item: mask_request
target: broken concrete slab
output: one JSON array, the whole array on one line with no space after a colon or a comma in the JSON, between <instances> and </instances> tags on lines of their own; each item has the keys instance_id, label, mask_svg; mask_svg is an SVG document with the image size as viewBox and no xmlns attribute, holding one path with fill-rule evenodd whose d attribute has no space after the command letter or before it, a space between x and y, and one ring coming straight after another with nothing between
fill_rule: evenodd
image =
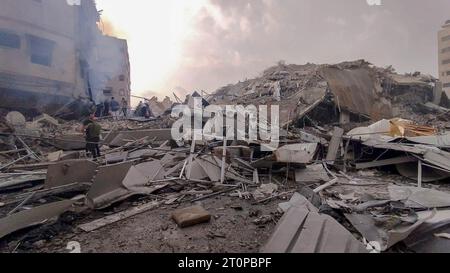
<instances>
[{"instance_id":1,"label":"broken concrete slab","mask_svg":"<svg viewBox=\"0 0 450 273\"><path fill-rule=\"evenodd\" d=\"M187 165L186 168L186 174L185 174L187 179L202 180L208 178L208 175L205 170L201 167L200 163L196 160L195 160L191 162L193 163Z\"/></svg>"},{"instance_id":2,"label":"broken concrete slab","mask_svg":"<svg viewBox=\"0 0 450 273\"><path fill-rule=\"evenodd\" d=\"M164 179L165 177L165 170L160 160L153 160L151 161L142 163L135 166L138 171L142 173L147 180L147 182L150 182Z\"/></svg>"},{"instance_id":3,"label":"broken concrete slab","mask_svg":"<svg viewBox=\"0 0 450 273\"><path fill-rule=\"evenodd\" d=\"M167 178L173 176L179 176L179 174L181 171L184 165L184 162L182 161L173 167L169 169L165 172L165 178Z\"/></svg>"},{"instance_id":4,"label":"broken concrete slab","mask_svg":"<svg viewBox=\"0 0 450 273\"><path fill-rule=\"evenodd\" d=\"M418 159L412 156L403 156L401 157L397 157L383 160L379 160L363 163L356 163L356 169L361 170L359 169L377 168L375 167L389 166L399 164L415 162L417 163Z\"/></svg>"},{"instance_id":5,"label":"broken concrete slab","mask_svg":"<svg viewBox=\"0 0 450 273\"><path fill-rule=\"evenodd\" d=\"M221 170L214 159L212 158L204 157L202 158L197 158L196 161L203 169L204 171L212 182L219 182L221 178Z\"/></svg>"},{"instance_id":6,"label":"broken concrete slab","mask_svg":"<svg viewBox=\"0 0 450 273\"><path fill-rule=\"evenodd\" d=\"M42 200L40 199L46 198L50 196L55 197L62 194L82 192L87 192L90 188L90 184L80 183L71 184L60 186L53 188L37 190L30 193L26 193L15 195L10 198L2 200L8 205L17 203L25 199L28 199L28 202L32 202ZM32 196L29 195L32 194Z\"/></svg>"},{"instance_id":7,"label":"broken concrete slab","mask_svg":"<svg viewBox=\"0 0 450 273\"><path fill-rule=\"evenodd\" d=\"M61 150L56 152L50 153L47 155L47 160L50 162L54 162L59 161L64 154L64 151Z\"/></svg>"},{"instance_id":8,"label":"broken concrete slab","mask_svg":"<svg viewBox=\"0 0 450 273\"><path fill-rule=\"evenodd\" d=\"M136 151L128 153L128 158L131 160L146 157L150 157L155 156L158 152L158 151L151 149L141 149Z\"/></svg>"},{"instance_id":9,"label":"broken concrete slab","mask_svg":"<svg viewBox=\"0 0 450 273\"><path fill-rule=\"evenodd\" d=\"M54 140L50 141L51 144L57 148L65 151L84 150L86 147L86 143L85 136L82 134L70 134L66 135L57 136Z\"/></svg>"},{"instance_id":10,"label":"broken concrete slab","mask_svg":"<svg viewBox=\"0 0 450 273\"><path fill-rule=\"evenodd\" d=\"M444 135L427 136L415 137L407 137L406 139L414 143L429 145L440 148L449 148L450 146L450 134L446 134Z\"/></svg>"},{"instance_id":11,"label":"broken concrete slab","mask_svg":"<svg viewBox=\"0 0 450 273\"><path fill-rule=\"evenodd\" d=\"M353 211L354 210L358 212L363 212L370 208L378 207L382 207L385 206L391 202L393 202L390 200L372 200L368 201L353 207Z\"/></svg>"},{"instance_id":12,"label":"broken concrete slab","mask_svg":"<svg viewBox=\"0 0 450 273\"><path fill-rule=\"evenodd\" d=\"M445 238L437 237L436 234L441 233L450 233L450 210L440 210L438 211L423 211L417 213L420 220L425 219L426 221L406 239L404 241L405 245L410 249L418 253L447 253L450 248L450 241ZM432 218L429 217L434 214Z\"/></svg>"},{"instance_id":13,"label":"broken concrete slab","mask_svg":"<svg viewBox=\"0 0 450 273\"><path fill-rule=\"evenodd\" d=\"M225 154L227 162L229 162L234 158L250 158L251 154L251 148L247 146L227 146L226 148L226 152ZM223 153L223 147L217 147L213 149L213 154L218 157L222 159Z\"/></svg>"},{"instance_id":14,"label":"broken concrete slab","mask_svg":"<svg viewBox=\"0 0 450 273\"><path fill-rule=\"evenodd\" d=\"M332 138L329 144L328 151L326 158L327 165L328 164L333 165L335 160L336 160L338 153L342 140L344 134L344 130L341 128L335 127L334 130Z\"/></svg>"},{"instance_id":15,"label":"broken concrete slab","mask_svg":"<svg viewBox=\"0 0 450 273\"><path fill-rule=\"evenodd\" d=\"M113 164L123 162L127 160L128 156L128 152L126 151L120 151L118 152L110 153L105 155L106 163L109 164Z\"/></svg>"},{"instance_id":16,"label":"broken concrete slab","mask_svg":"<svg viewBox=\"0 0 450 273\"><path fill-rule=\"evenodd\" d=\"M368 253L363 244L354 238L353 235L331 217L327 215L322 215L315 212L311 212L304 208L292 207L281 219L271 237L267 243L262 249L261 253Z\"/></svg>"},{"instance_id":17,"label":"broken concrete slab","mask_svg":"<svg viewBox=\"0 0 450 273\"><path fill-rule=\"evenodd\" d=\"M98 167L98 164L89 160L71 160L63 161L53 164L49 165L46 178L45 185L47 189L70 184L77 183L91 183L96 171Z\"/></svg>"},{"instance_id":18,"label":"broken concrete slab","mask_svg":"<svg viewBox=\"0 0 450 273\"><path fill-rule=\"evenodd\" d=\"M159 206L159 202L153 202L145 204L111 215L109 215L103 218L84 224L77 226L82 230L86 232L91 232L97 230L106 226L129 218L156 208Z\"/></svg>"},{"instance_id":19,"label":"broken concrete slab","mask_svg":"<svg viewBox=\"0 0 450 273\"><path fill-rule=\"evenodd\" d=\"M313 160L316 153L318 147L318 143L309 143L307 144L297 144L287 145L277 149L275 153L275 157L277 162L287 163L308 164Z\"/></svg>"},{"instance_id":20,"label":"broken concrete slab","mask_svg":"<svg viewBox=\"0 0 450 273\"><path fill-rule=\"evenodd\" d=\"M147 177L140 171L134 166L131 166L122 182L123 186L130 190L136 190L140 188L144 188L146 184L150 183L149 182L148 177Z\"/></svg>"},{"instance_id":21,"label":"broken concrete slab","mask_svg":"<svg viewBox=\"0 0 450 273\"><path fill-rule=\"evenodd\" d=\"M422 170L421 181L426 183L430 182L441 181L446 179L450 177L450 173L439 170L435 168L430 167L422 165ZM399 174L412 180L418 181L419 173L418 162L396 164L395 167Z\"/></svg>"},{"instance_id":22,"label":"broken concrete slab","mask_svg":"<svg viewBox=\"0 0 450 273\"><path fill-rule=\"evenodd\" d=\"M36 127L37 127L41 124L49 126L58 127L59 125L59 121L45 113L33 119L31 126Z\"/></svg>"},{"instance_id":23,"label":"broken concrete slab","mask_svg":"<svg viewBox=\"0 0 450 273\"><path fill-rule=\"evenodd\" d=\"M11 215L0 220L0 239L7 235L25 228L43 224L49 220L56 217L70 209L74 202L75 201L69 200L66 200L58 202L52 203L19 212Z\"/></svg>"},{"instance_id":24,"label":"broken concrete slab","mask_svg":"<svg viewBox=\"0 0 450 273\"><path fill-rule=\"evenodd\" d=\"M124 146L129 142L133 141L147 137L150 139L154 139L154 142L158 142L172 140L171 129L155 129L153 130L141 130L127 131L123 131L117 132L116 136L108 143L110 146L117 147ZM105 139L105 143L107 143L106 141Z\"/></svg>"},{"instance_id":25,"label":"broken concrete slab","mask_svg":"<svg viewBox=\"0 0 450 273\"><path fill-rule=\"evenodd\" d=\"M328 144L328 141L325 139L306 132L304 131L300 131L296 133L299 135L301 141L304 142L313 143Z\"/></svg>"},{"instance_id":26,"label":"broken concrete slab","mask_svg":"<svg viewBox=\"0 0 450 273\"><path fill-rule=\"evenodd\" d=\"M432 164L441 168L449 173L450 173L450 153L436 148L427 147L425 153L423 157L425 162Z\"/></svg>"},{"instance_id":27,"label":"broken concrete slab","mask_svg":"<svg viewBox=\"0 0 450 273\"><path fill-rule=\"evenodd\" d=\"M295 174L295 179L297 183L303 183L309 184L313 183L329 181L329 177L325 169L322 164L314 164L312 165L308 165L304 168L298 169L296 169Z\"/></svg>"},{"instance_id":28,"label":"broken concrete slab","mask_svg":"<svg viewBox=\"0 0 450 273\"><path fill-rule=\"evenodd\" d=\"M310 211L315 212L319 212L319 210L313 205L302 195L298 193L294 193L292 197L289 202L280 203L278 206L278 210L283 213L286 213L290 208L295 207L302 208L306 208Z\"/></svg>"},{"instance_id":29,"label":"broken concrete slab","mask_svg":"<svg viewBox=\"0 0 450 273\"><path fill-rule=\"evenodd\" d=\"M208 222L210 221L211 217L211 216L203 207L199 206L194 206L186 208L177 210L172 213L172 219L176 222L179 227L183 228L203 223Z\"/></svg>"},{"instance_id":30,"label":"broken concrete slab","mask_svg":"<svg viewBox=\"0 0 450 273\"><path fill-rule=\"evenodd\" d=\"M370 215L366 214L345 214L345 216L350 222L361 234L365 239L372 243L375 243L380 246L381 251L385 251L393 246L398 243L404 240L424 223L433 216L431 216L427 219L418 220L416 223L412 224L406 223L402 223L393 228L389 228L392 219L388 217L384 221L387 227L383 227L383 218L376 218Z\"/></svg>"},{"instance_id":31,"label":"broken concrete slab","mask_svg":"<svg viewBox=\"0 0 450 273\"><path fill-rule=\"evenodd\" d=\"M134 194L127 189L126 189L122 183L129 171L132 165L132 161L123 163L101 167L99 168L97 173L94 178L92 186L90 190L87 194L86 200L90 208L103 208L108 206L114 202L120 201Z\"/></svg>"},{"instance_id":32,"label":"broken concrete slab","mask_svg":"<svg viewBox=\"0 0 450 273\"><path fill-rule=\"evenodd\" d=\"M46 176L45 172L42 173L30 174L6 176L1 178L0 185L0 190L3 190L13 188L19 188L24 187L29 184L31 183L45 180Z\"/></svg>"},{"instance_id":33,"label":"broken concrete slab","mask_svg":"<svg viewBox=\"0 0 450 273\"><path fill-rule=\"evenodd\" d=\"M369 68L362 67L351 69L343 69L336 67L330 66L322 69L321 74L328 83L329 88L336 98L339 109L368 116L375 120L382 118L388 118L392 117L392 107L389 101L383 100L383 98L379 95L382 90L381 82L374 77Z\"/></svg>"},{"instance_id":34,"label":"broken concrete slab","mask_svg":"<svg viewBox=\"0 0 450 273\"><path fill-rule=\"evenodd\" d=\"M450 207L450 194L440 191L429 189L413 187L404 187L391 185L388 188L391 200L396 201L400 201L404 202L405 206L412 208L420 209L429 208L427 209L437 208Z\"/></svg>"},{"instance_id":35,"label":"broken concrete slab","mask_svg":"<svg viewBox=\"0 0 450 273\"><path fill-rule=\"evenodd\" d=\"M166 153L160 160L162 165L165 167L173 167L176 156L172 155L173 154ZM177 164L175 161L175 165Z\"/></svg>"}]
</instances>

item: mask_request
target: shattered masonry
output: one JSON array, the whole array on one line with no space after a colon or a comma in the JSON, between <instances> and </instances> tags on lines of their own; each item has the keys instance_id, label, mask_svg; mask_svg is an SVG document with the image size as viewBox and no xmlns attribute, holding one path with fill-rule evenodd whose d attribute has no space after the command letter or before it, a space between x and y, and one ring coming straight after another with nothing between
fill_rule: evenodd
<instances>
[{"instance_id":1,"label":"shattered masonry","mask_svg":"<svg viewBox=\"0 0 450 273\"><path fill-rule=\"evenodd\" d=\"M260 77L224 87L204 99L208 104L257 105L281 105L281 146L274 152L265 152L261 147L266 143L217 139L212 141L174 142L169 129L176 120L169 115L174 104L168 98L162 103L153 98L151 108L156 110L155 119L133 118L116 121L107 118L98 120L102 127L102 157L95 162L86 156L83 134L78 131L79 121L66 121L43 114L32 119L17 112L9 112L0 123L0 177L0 252L65 252L68 241L78 241L84 251L113 252L123 249L132 252L249 252L277 253L432 252L448 252L450 227L450 136L448 132L450 117L448 109L435 102L435 78L417 73L401 76L391 68L378 68L362 60L333 65L280 65L267 69ZM185 104L190 106L192 96L187 96Z\"/></svg>"}]
</instances>

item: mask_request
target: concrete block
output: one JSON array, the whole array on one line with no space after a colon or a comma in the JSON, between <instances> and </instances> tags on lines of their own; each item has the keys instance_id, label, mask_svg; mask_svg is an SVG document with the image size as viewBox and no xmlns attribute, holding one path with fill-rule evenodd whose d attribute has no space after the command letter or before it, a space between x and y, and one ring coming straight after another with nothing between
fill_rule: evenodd
<instances>
[{"instance_id":1,"label":"concrete block","mask_svg":"<svg viewBox=\"0 0 450 273\"><path fill-rule=\"evenodd\" d=\"M211 216L203 207L199 206L194 206L186 208L177 210L172 213L172 218L178 225L178 226L182 228L191 226L207 222L209 222L211 218Z\"/></svg>"}]
</instances>

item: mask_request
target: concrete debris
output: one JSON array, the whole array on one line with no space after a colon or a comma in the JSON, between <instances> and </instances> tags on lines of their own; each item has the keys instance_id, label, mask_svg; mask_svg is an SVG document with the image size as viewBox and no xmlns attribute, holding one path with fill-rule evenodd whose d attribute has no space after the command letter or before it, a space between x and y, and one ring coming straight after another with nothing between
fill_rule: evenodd
<instances>
[{"instance_id":1,"label":"concrete debris","mask_svg":"<svg viewBox=\"0 0 450 273\"><path fill-rule=\"evenodd\" d=\"M404 203L406 207L412 208L423 209L430 209L437 208L450 207L450 194L430 189L426 189L413 187L409 187L389 186L389 191L392 201L400 201Z\"/></svg>"},{"instance_id":2,"label":"concrete debris","mask_svg":"<svg viewBox=\"0 0 450 273\"><path fill-rule=\"evenodd\" d=\"M336 160L341 143L343 134L344 134L344 130L341 128L336 128L338 127L334 128L333 135L330 143L329 144L328 152L326 158L327 165L328 164L333 165L335 160Z\"/></svg>"},{"instance_id":3,"label":"concrete debris","mask_svg":"<svg viewBox=\"0 0 450 273\"><path fill-rule=\"evenodd\" d=\"M329 181L329 177L327 173L322 164L311 164L313 165L308 165L304 168L300 168L295 171L295 180L297 183L308 184L313 184L319 182L324 182Z\"/></svg>"},{"instance_id":4,"label":"concrete debris","mask_svg":"<svg viewBox=\"0 0 450 273\"><path fill-rule=\"evenodd\" d=\"M18 212L0 220L0 239L13 232L32 226L41 225L45 223L49 220L58 216L68 210L73 205L73 201L69 200L52 203L19 212Z\"/></svg>"},{"instance_id":5,"label":"concrete debris","mask_svg":"<svg viewBox=\"0 0 450 273\"><path fill-rule=\"evenodd\" d=\"M6 115L5 119L9 124L10 125L15 128L21 127L25 127L26 125L26 119L24 115L19 112L13 111L14 112L10 112Z\"/></svg>"},{"instance_id":6,"label":"concrete debris","mask_svg":"<svg viewBox=\"0 0 450 273\"><path fill-rule=\"evenodd\" d=\"M450 246L450 241L445 237L450 231L449 225L450 225L450 210L440 210L433 213L428 211L417 212L420 220L425 219L425 222L406 239L404 243L408 248L417 253L447 253ZM444 236L435 236L441 234ZM435 216L429 217L434 214Z\"/></svg>"},{"instance_id":7,"label":"concrete debris","mask_svg":"<svg viewBox=\"0 0 450 273\"><path fill-rule=\"evenodd\" d=\"M211 216L203 207L199 206L192 206L194 207L190 207L174 211L172 214L172 217L179 227L184 228L188 227L207 222L209 222L211 218Z\"/></svg>"},{"instance_id":8,"label":"concrete debris","mask_svg":"<svg viewBox=\"0 0 450 273\"><path fill-rule=\"evenodd\" d=\"M290 208L294 207L303 208L301 207L305 207L309 210L307 211L315 212L319 212L319 210L314 206L302 195L298 193L294 193L292 197L289 202L281 203L278 206L280 212L284 213L288 212Z\"/></svg>"},{"instance_id":9,"label":"concrete debris","mask_svg":"<svg viewBox=\"0 0 450 273\"><path fill-rule=\"evenodd\" d=\"M438 234L434 234L435 237L442 238L450 240L450 234L448 233L440 233Z\"/></svg>"},{"instance_id":10,"label":"concrete debris","mask_svg":"<svg viewBox=\"0 0 450 273\"><path fill-rule=\"evenodd\" d=\"M275 152L276 161L284 163L291 163L306 164L311 163L316 153L318 146L317 142L312 144L299 144L287 145L280 148Z\"/></svg>"},{"instance_id":11,"label":"concrete debris","mask_svg":"<svg viewBox=\"0 0 450 273\"><path fill-rule=\"evenodd\" d=\"M47 189L70 184L77 183L91 183L94 176L98 167L98 164L89 160L79 159L81 160L76 160L62 161L48 166L47 174L45 182L45 187Z\"/></svg>"},{"instance_id":12,"label":"concrete debris","mask_svg":"<svg viewBox=\"0 0 450 273\"><path fill-rule=\"evenodd\" d=\"M396 244L406 239L427 220L426 219L418 220L417 222L413 223L406 222L399 219L395 222L393 217L387 217L389 216L375 218L369 215L349 214L345 214L347 218L358 231L370 242L375 242L381 246L381 251L385 251ZM393 222L395 226L391 227ZM428 217L432 219L432 216Z\"/></svg>"},{"instance_id":13,"label":"concrete debris","mask_svg":"<svg viewBox=\"0 0 450 273\"><path fill-rule=\"evenodd\" d=\"M160 205L156 202L152 202L150 203L144 204L116 214L106 216L106 217L84 224L77 226L82 230L86 232L91 232L99 229L111 224L116 223L123 220L137 215L156 208Z\"/></svg>"},{"instance_id":14,"label":"concrete debris","mask_svg":"<svg viewBox=\"0 0 450 273\"><path fill-rule=\"evenodd\" d=\"M255 190L252 194L255 200L259 200L272 195L278 190L278 186L276 184L270 183L268 184L262 184L259 188Z\"/></svg>"},{"instance_id":15,"label":"concrete debris","mask_svg":"<svg viewBox=\"0 0 450 273\"><path fill-rule=\"evenodd\" d=\"M60 160L64 154L64 151L60 151L62 150L59 151L50 153L47 155L47 160L50 162L55 162Z\"/></svg>"},{"instance_id":16,"label":"concrete debris","mask_svg":"<svg viewBox=\"0 0 450 273\"><path fill-rule=\"evenodd\" d=\"M155 230L167 233L170 229L170 215L179 227L189 227L183 234L200 233L202 240L220 240L241 241L240 251L259 251L254 242L264 245L263 252L297 253L302 252L339 252L404 251L403 246L409 251L450 251L446 234L450 233L450 217L445 210L429 213L433 209L450 208L450 189L447 182L450 177L450 111L434 101L434 79L420 74L398 75L390 68L380 68L360 60L332 65L287 65L281 63L264 71L260 77L224 87L211 94L196 92L176 102L192 108L196 102L202 105L278 105L280 109L278 146L272 147L265 141L217 135L192 140L189 136L202 136L202 132L185 131L185 139L172 140L172 126L177 121L169 111L175 106L168 97L162 102L154 98L144 101L136 115L117 119L109 117L98 118L95 122L102 128L99 142L87 143L79 120L65 120L40 112L39 116L5 111L0 121L0 218L0 236L11 242L18 241L15 231L40 224L70 209L75 216L75 225L85 233L105 228L104 234L77 233L80 242L107 240L116 233L125 237L134 232L148 232L147 225L158 225ZM92 160L86 146L99 145L100 156ZM186 239L179 233L170 231L171 238L180 242ZM236 116L222 117L227 123L243 117L243 112ZM235 135L247 135L247 130L235 128ZM205 117L199 124L207 129L211 125ZM215 217L201 206L189 207L201 201ZM70 236L72 232L65 229L57 232ZM244 239L252 244L251 249L243 243ZM45 247L38 243L32 245L36 248ZM211 229L204 235L204 227ZM82 248L90 248L85 242ZM6 250L0 243L0 251Z\"/></svg>"},{"instance_id":17,"label":"concrete debris","mask_svg":"<svg viewBox=\"0 0 450 273\"><path fill-rule=\"evenodd\" d=\"M335 220L329 216L310 211L304 207L298 207L292 206L280 221L274 233L262 250L263 253L368 253L363 244L353 237L353 235L349 232Z\"/></svg>"},{"instance_id":18,"label":"concrete debris","mask_svg":"<svg viewBox=\"0 0 450 273\"><path fill-rule=\"evenodd\" d=\"M93 183L91 188L87 194L87 199L88 205L92 208L103 208L108 206L115 202L121 201L128 197L132 195L132 194L122 183L126 177L129 171L132 166L132 162L126 162L113 165L104 166L99 168L98 171L93 180Z\"/></svg>"}]
</instances>

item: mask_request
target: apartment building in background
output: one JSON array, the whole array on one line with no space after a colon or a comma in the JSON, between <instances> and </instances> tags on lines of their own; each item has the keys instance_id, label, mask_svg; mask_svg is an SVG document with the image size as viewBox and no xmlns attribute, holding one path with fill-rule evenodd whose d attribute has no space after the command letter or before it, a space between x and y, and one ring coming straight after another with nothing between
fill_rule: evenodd
<instances>
[{"instance_id":1,"label":"apartment building in background","mask_svg":"<svg viewBox=\"0 0 450 273\"><path fill-rule=\"evenodd\" d=\"M443 93L446 95L447 101L450 99L450 20L448 20L442 27L438 34L438 40L439 50L438 54L439 66L439 78ZM445 105L448 107L450 105Z\"/></svg>"},{"instance_id":2,"label":"apartment building in background","mask_svg":"<svg viewBox=\"0 0 450 273\"><path fill-rule=\"evenodd\" d=\"M0 0L0 107L13 110L26 111L30 110L52 114L59 111L62 107L75 103L92 101L99 103L104 100L103 93L110 85L120 94L129 95L129 71L128 50L126 46L126 41L105 36L99 28L100 16L94 0L80 0L76 1L58 0ZM111 54L111 48L118 48ZM113 83L104 80L109 78ZM108 70L102 68L109 65Z\"/></svg>"},{"instance_id":3,"label":"apartment building in background","mask_svg":"<svg viewBox=\"0 0 450 273\"><path fill-rule=\"evenodd\" d=\"M95 63L93 67L95 77L92 80L92 88L97 97L95 99L96 103L105 99L110 99L114 97L118 102L124 99L130 104L131 91L130 68L128 49L128 45L126 40L104 35L99 35L97 39L95 51Z\"/></svg>"}]
</instances>

